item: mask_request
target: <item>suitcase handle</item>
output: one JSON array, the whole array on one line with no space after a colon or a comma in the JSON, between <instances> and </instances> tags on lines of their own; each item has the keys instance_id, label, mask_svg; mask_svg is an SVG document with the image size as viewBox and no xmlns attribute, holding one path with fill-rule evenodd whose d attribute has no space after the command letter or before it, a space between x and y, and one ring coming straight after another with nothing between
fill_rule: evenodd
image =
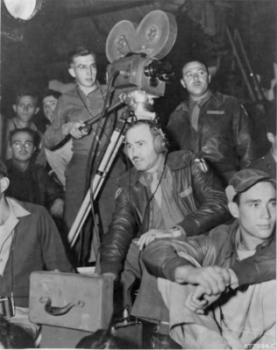
<instances>
[{"instance_id":1,"label":"suitcase handle","mask_svg":"<svg viewBox=\"0 0 277 350\"><path fill-rule=\"evenodd\" d=\"M40 302L43 303L45 303L45 307L44 308L46 313L47 313L53 316L59 316L63 315L67 313L74 307L83 307L85 303L82 301L81 301L74 299L68 304L62 307L55 307L51 305L52 302L50 298L40 298Z\"/></svg>"}]
</instances>

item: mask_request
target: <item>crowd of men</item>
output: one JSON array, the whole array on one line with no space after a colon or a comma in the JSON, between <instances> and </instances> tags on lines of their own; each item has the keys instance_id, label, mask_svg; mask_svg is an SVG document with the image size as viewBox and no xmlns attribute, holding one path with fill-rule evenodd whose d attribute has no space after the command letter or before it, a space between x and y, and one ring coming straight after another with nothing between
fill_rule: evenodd
<instances>
[{"instance_id":1,"label":"crowd of men","mask_svg":"<svg viewBox=\"0 0 277 350\"><path fill-rule=\"evenodd\" d=\"M266 118L267 137L272 147L264 157L257 159L251 135L251 120L244 107L236 98L211 91L209 86L211 79L208 68L202 61L193 60L183 65L181 84L188 92L189 98L181 103L170 116L166 130L162 131L157 120L152 121L140 119L129 124L125 136L124 152L116 158L97 200L95 211L100 230L100 259L96 259L96 271L103 275L111 276L118 291L116 301L120 310L129 309L132 316L143 323L143 348L241 349L259 344L270 346L275 343L276 306L276 238L276 115L268 114ZM34 271L57 269L64 272L74 272L79 263L86 265L91 257L93 226L90 218L83 227L84 237L74 250L68 248L67 236L89 187L88 178L96 170L112 132L114 115L93 125L91 132L84 132L85 122L100 113L105 105L108 86L98 83L96 56L91 50L81 47L72 52L69 58L69 74L76 79L76 88L63 94L49 89L42 97L42 109L49 123L44 134L38 131L33 121L39 109L37 96L31 91L19 91L13 108L16 115L8 120L6 137L7 151L0 165L0 295L15 299L15 315L7 320L22 325L31 330L34 340L38 337L39 327L28 320L29 275ZM169 152L168 139L175 150Z\"/></svg>"}]
</instances>

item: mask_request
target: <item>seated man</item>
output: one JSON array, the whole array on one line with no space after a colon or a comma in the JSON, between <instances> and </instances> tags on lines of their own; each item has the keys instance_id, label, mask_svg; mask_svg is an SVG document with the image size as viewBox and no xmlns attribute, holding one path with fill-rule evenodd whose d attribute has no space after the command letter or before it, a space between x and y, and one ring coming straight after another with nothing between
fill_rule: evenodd
<instances>
[{"instance_id":1,"label":"seated man","mask_svg":"<svg viewBox=\"0 0 277 350\"><path fill-rule=\"evenodd\" d=\"M41 136L39 131L36 126L32 121L32 120L39 110L37 106L38 97L34 91L30 91L29 89L23 88L18 91L16 96L16 100L14 106L13 104L13 109L16 114L14 118L8 119L7 123L6 136L6 144L7 148L6 151L6 159L11 159L12 155L10 147L8 147L9 141L9 136L11 131L16 129L29 128L39 133L40 137Z\"/></svg>"},{"instance_id":2,"label":"seated man","mask_svg":"<svg viewBox=\"0 0 277 350\"><path fill-rule=\"evenodd\" d=\"M270 348L275 343L276 301L276 240L275 236L276 220L276 181L267 174L261 171L252 169L244 169L235 174L229 182L226 192L229 202L230 213L237 219L231 226L222 225L210 231L208 235L174 240L161 240L148 246L143 254L143 260L150 272L159 277L158 284L164 300L169 309L171 335L175 341L185 348L198 349L214 349L247 348L252 344L264 344L264 348ZM219 298L221 292L221 297L214 305L214 315L210 312L201 315L201 310L212 296L213 300ZM235 288L245 283L254 285ZM241 275L246 275L245 279L236 276L237 272ZM190 310L198 310L199 314Z\"/></svg>"},{"instance_id":3,"label":"seated man","mask_svg":"<svg viewBox=\"0 0 277 350\"><path fill-rule=\"evenodd\" d=\"M46 207L54 217L61 218L63 214L63 208L64 204L62 187L52 179L41 165L35 164L34 155L36 148L36 136L34 131L27 128L12 130L10 136L10 145L12 152L12 159L6 162L10 181L10 185L7 191L7 195L19 200L41 205Z\"/></svg>"},{"instance_id":4,"label":"seated man","mask_svg":"<svg viewBox=\"0 0 277 350\"><path fill-rule=\"evenodd\" d=\"M103 237L100 252L101 273L110 275L117 280L123 270L121 280L124 286L124 306L133 304L129 293L136 278L140 279L142 275L139 263L140 250L151 241L160 237L192 236L201 234L228 219L228 214L226 197L218 181L207 167L205 162L200 159L195 159L191 152L181 151L167 155L164 137L157 125L153 122L139 121L130 126L126 133L126 143L125 150L134 167L122 176L119 180L119 188L116 194L116 206L112 222L107 233ZM147 291L143 288L145 296L139 294L132 311L133 316L148 317L157 321L164 317L160 314L162 309L153 305L154 312L144 298L152 297L155 302L154 291L156 287L156 278L152 281L153 287L146 278L144 283L147 287ZM148 290L154 287L151 294Z\"/></svg>"},{"instance_id":5,"label":"seated man","mask_svg":"<svg viewBox=\"0 0 277 350\"><path fill-rule=\"evenodd\" d=\"M58 231L51 217L43 207L28 203L19 202L11 198L6 197L5 193L9 186L9 180L5 166L0 159L0 244L1 248L0 253L0 294L3 299L5 297L14 302L15 308L15 314L12 318L12 312L6 313L2 303L0 303L0 314L9 317L9 321L23 325L33 331L34 338L36 336L38 328L35 324L28 322L28 316L29 290L30 283L29 278L31 273L35 271L50 270L59 270L63 272L73 272L73 269L67 258L65 250Z\"/></svg>"}]
</instances>

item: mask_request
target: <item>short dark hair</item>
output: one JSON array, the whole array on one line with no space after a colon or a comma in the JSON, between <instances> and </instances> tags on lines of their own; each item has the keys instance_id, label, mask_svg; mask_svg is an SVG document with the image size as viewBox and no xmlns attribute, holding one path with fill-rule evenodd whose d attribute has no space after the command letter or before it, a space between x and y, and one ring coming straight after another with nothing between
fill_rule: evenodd
<instances>
[{"instance_id":1,"label":"short dark hair","mask_svg":"<svg viewBox=\"0 0 277 350\"><path fill-rule=\"evenodd\" d=\"M12 140L13 136L17 134L17 133L24 132L28 133L33 139L34 145L36 148L39 144L39 136L37 132L29 128L20 128L10 131L9 138L10 145L11 143L12 145Z\"/></svg>"},{"instance_id":2,"label":"short dark hair","mask_svg":"<svg viewBox=\"0 0 277 350\"><path fill-rule=\"evenodd\" d=\"M82 47L78 47L69 53L68 59L68 63L70 66L73 62L74 58L81 56L83 56L92 55L96 62L96 55L91 49L81 46Z\"/></svg>"},{"instance_id":3,"label":"short dark hair","mask_svg":"<svg viewBox=\"0 0 277 350\"><path fill-rule=\"evenodd\" d=\"M58 91L50 89L49 89L45 91L42 96L42 102L44 98L47 97L52 96L56 99L57 99L63 94Z\"/></svg>"},{"instance_id":4,"label":"short dark hair","mask_svg":"<svg viewBox=\"0 0 277 350\"><path fill-rule=\"evenodd\" d=\"M182 73L185 66L186 65L192 62L197 62L205 66L207 72L209 73L209 71L207 63L202 59L195 58L197 59L191 59L185 62L182 66L181 73Z\"/></svg>"},{"instance_id":5,"label":"short dark hair","mask_svg":"<svg viewBox=\"0 0 277 350\"><path fill-rule=\"evenodd\" d=\"M239 206L240 204L240 198L243 193L247 192L247 191L258 183L263 183L261 182L267 183L271 183L275 188L276 190L276 181L275 183L274 179L264 179L262 180L257 182L250 187L248 188L243 192L238 193L234 196L233 201L234 202Z\"/></svg>"},{"instance_id":6,"label":"short dark hair","mask_svg":"<svg viewBox=\"0 0 277 350\"><path fill-rule=\"evenodd\" d=\"M16 96L16 103L17 105L21 97L29 96L33 98L35 105L37 104L38 100L38 95L34 89L29 87L22 87L17 91Z\"/></svg>"},{"instance_id":7,"label":"short dark hair","mask_svg":"<svg viewBox=\"0 0 277 350\"><path fill-rule=\"evenodd\" d=\"M8 177L8 174L7 169L3 161L0 159L0 179L4 177Z\"/></svg>"}]
</instances>

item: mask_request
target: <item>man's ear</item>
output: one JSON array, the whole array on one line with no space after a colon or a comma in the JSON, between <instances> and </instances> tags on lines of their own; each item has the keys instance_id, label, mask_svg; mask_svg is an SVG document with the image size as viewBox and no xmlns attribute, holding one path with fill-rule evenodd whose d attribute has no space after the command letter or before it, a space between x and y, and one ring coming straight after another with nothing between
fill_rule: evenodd
<instances>
[{"instance_id":1,"label":"man's ear","mask_svg":"<svg viewBox=\"0 0 277 350\"><path fill-rule=\"evenodd\" d=\"M180 79L181 84L186 90L186 85L184 80L182 79Z\"/></svg>"},{"instance_id":2,"label":"man's ear","mask_svg":"<svg viewBox=\"0 0 277 350\"><path fill-rule=\"evenodd\" d=\"M275 139L275 136L272 134L274 133L268 132L267 132L266 136L267 134L267 140L268 138L269 142L274 143Z\"/></svg>"},{"instance_id":3,"label":"man's ear","mask_svg":"<svg viewBox=\"0 0 277 350\"><path fill-rule=\"evenodd\" d=\"M74 70L71 66L68 70L70 75L74 78L76 77L76 75Z\"/></svg>"},{"instance_id":4,"label":"man's ear","mask_svg":"<svg viewBox=\"0 0 277 350\"><path fill-rule=\"evenodd\" d=\"M239 214L238 205L234 202L228 202L229 212L230 210L231 215L235 218L239 218Z\"/></svg>"},{"instance_id":5,"label":"man's ear","mask_svg":"<svg viewBox=\"0 0 277 350\"><path fill-rule=\"evenodd\" d=\"M212 82L211 81L211 76L209 72L208 74L208 83Z\"/></svg>"},{"instance_id":6,"label":"man's ear","mask_svg":"<svg viewBox=\"0 0 277 350\"><path fill-rule=\"evenodd\" d=\"M39 107L36 107L34 115L38 113L40 109Z\"/></svg>"},{"instance_id":7,"label":"man's ear","mask_svg":"<svg viewBox=\"0 0 277 350\"><path fill-rule=\"evenodd\" d=\"M1 187L0 185L1 193L2 193L6 191L9 186L10 182L10 180L6 177L4 177L0 179Z\"/></svg>"},{"instance_id":8,"label":"man's ear","mask_svg":"<svg viewBox=\"0 0 277 350\"><path fill-rule=\"evenodd\" d=\"M17 112L17 105L15 104L13 104L13 108L14 112Z\"/></svg>"}]
</instances>

